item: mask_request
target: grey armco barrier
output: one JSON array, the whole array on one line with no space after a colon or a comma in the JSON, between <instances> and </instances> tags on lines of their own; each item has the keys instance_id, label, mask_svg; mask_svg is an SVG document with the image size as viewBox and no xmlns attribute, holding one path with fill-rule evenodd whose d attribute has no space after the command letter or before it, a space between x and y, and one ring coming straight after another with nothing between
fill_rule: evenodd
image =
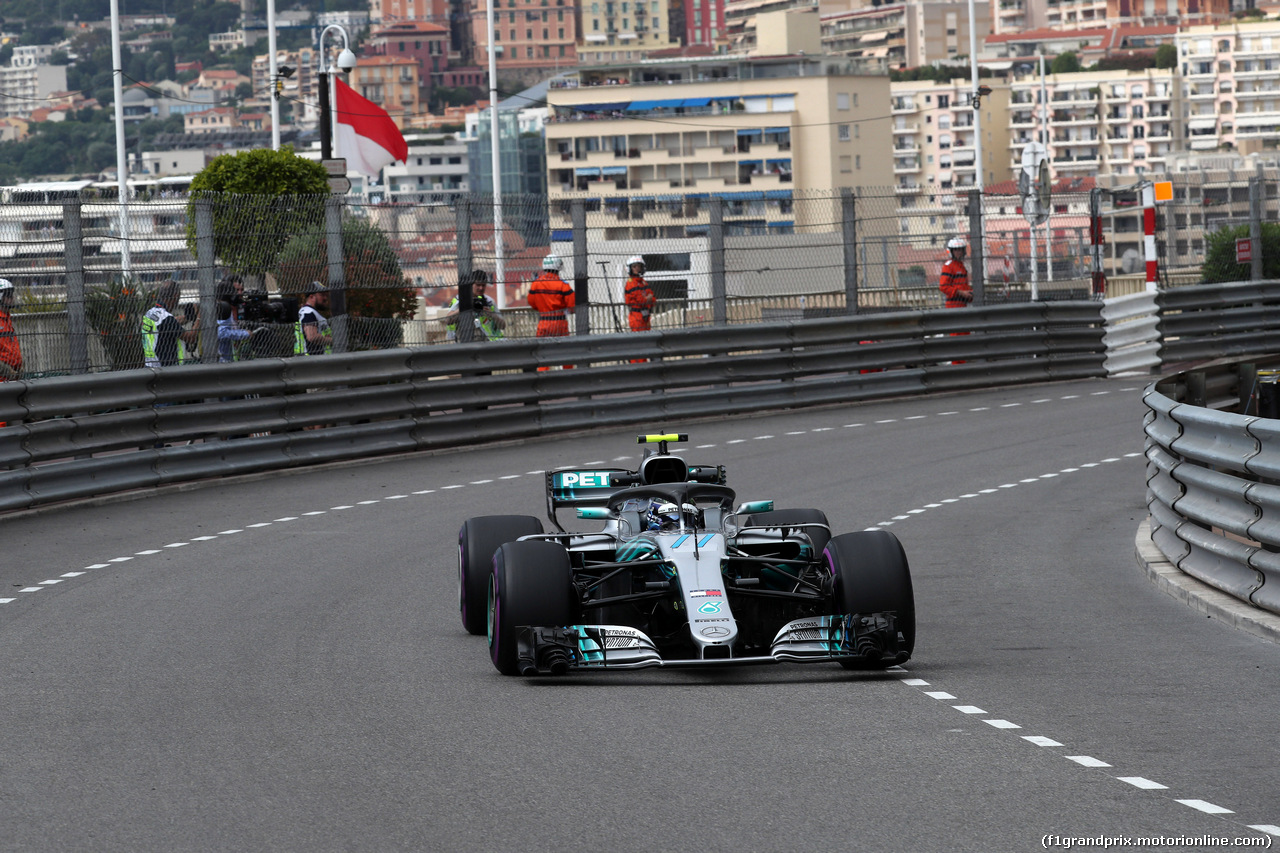
<instances>
[{"instance_id":1,"label":"grey armco barrier","mask_svg":"<svg viewBox=\"0 0 1280 853\"><path fill-rule=\"evenodd\" d=\"M955 310L899 312L752 326L722 326L649 333L518 340L127 371L0 384L0 474L0 511L173 483L387 454L632 424L670 429L687 419L1019 383L1106 376L1099 302L1053 302Z\"/></svg>"},{"instance_id":2,"label":"grey armco barrier","mask_svg":"<svg viewBox=\"0 0 1280 853\"><path fill-rule=\"evenodd\" d=\"M1280 484L1280 421L1219 410L1229 405L1238 408L1242 377L1246 386L1256 367L1280 362L1273 356L1242 365L1220 364L1166 378L1148 387L1143 397L1148 410L1145 420L1148 500L1152 541L1172 564L1184 572L1239 599L1280 614Z\"/></svg>"}]
</instances>

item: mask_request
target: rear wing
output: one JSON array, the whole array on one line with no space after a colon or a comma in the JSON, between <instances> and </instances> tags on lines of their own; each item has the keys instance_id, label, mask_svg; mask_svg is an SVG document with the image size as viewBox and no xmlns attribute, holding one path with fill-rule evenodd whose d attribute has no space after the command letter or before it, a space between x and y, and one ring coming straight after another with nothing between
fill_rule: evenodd
<instances>
[{"instance_id":1,"label":"rear wing","mask_svg":"<svg viewBox=\"0 0 1280 853\"><path fill-rule=\"evenodd\" d=\"M573 468L546 471L546 489L549 520L561 530L555 513L561 508L605 507L616 492L646 483L641 473L627 469L611 468ZM687 466L687 482L709 483L723 485L727 479L724 466Z\"/></svg>"}]
</instances>

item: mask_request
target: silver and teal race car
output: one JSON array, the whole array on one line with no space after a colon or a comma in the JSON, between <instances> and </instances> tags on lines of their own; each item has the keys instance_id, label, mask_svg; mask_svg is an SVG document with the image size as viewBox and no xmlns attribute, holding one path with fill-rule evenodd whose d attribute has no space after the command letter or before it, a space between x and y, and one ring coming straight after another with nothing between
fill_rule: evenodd
<instances>
[{"instance_id":1,"label":"silver and teal race car","mask_svg":"<svg viewBox=\"0 0 1280 853\"><path fill-rule=\"evenodd\" d=\"M825 513L815 509L774 509L773 501L738 502L721 466L690 465L669 450L669 444L688 441L686 434L640 435L645 450L637 470L605 468L554 470L546 473L548 516L555 531L546 532L537 517L515 515L475 517L464 522L459 532L459 596L463 624L470 633L487 635L491 659L501 674L514 675L652 667L792 662L836 662L847 668L876 669L906 662L913 650L915 634L913 589L907 561L897 537L883 530L832 535ZM557 513L571 508L579 518L602 522L597 532L566 532Z\"/></svg>"}]
</instances>

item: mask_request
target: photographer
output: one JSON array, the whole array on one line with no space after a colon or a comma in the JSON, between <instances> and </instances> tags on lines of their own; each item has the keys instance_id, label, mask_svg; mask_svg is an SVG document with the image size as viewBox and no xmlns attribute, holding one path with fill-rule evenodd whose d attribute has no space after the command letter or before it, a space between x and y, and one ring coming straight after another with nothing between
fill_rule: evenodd
<instances>
[{"instance_id":1,"label":"photographer","mask_svg":"<svg viewBox=\"0 0 1280 853\"><path fill-rule=\"evenodd\" d=\"M488 282L488 274L483 270L472 270L469 279L459 282L459 294L445 308L450 312L441 318L446 325L446 340L471 340L478 341L493 340L501 338L507 322L497 310L495 302L485 294ZM474 329L471 335L459 335L458 330L459 319L464 310L471 310ZM464 304L464 292L469 285L470 293L469 304Z\"/></svg>"},{"instance_id":2,"label":"photographer","mask_svg":"<svg viewBox=\"0 0 1280 853\"><path fill-rule=\"evenodd\" d=\"M244 286L240 276L232 274L225 277L219 284L216 291L217 305L217 341L218 361L224 363L239 360L240 354L239 344L250 338L251 332L239 327L239 309L244 300Z\"/></svg>"}]
</instances>

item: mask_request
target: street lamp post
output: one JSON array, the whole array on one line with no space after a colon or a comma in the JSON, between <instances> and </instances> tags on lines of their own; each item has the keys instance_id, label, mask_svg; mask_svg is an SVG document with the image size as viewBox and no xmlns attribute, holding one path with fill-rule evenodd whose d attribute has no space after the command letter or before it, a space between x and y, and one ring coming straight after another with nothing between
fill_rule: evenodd
<instances>
[{"instance_id":1,"label":"street lamp post","mask_svg":"<svg viewBox=\"0 0 1280 853\"><path fill-rule=\"evenodd\" d=\"M318 100L320 116L319 120L321 143L321 155L324 160L332 159L333 124L334 120L330 77L333 65L327 61L327 54L324 45L326 35L331 31L336 31L341 34L343 47L337 59L338 70L342 72L350 71L356 64L356 57L350 49L350 40L345 28L337 24L332 24L325 27L320 33L318 40L319 66L318 80L319 86Z\"/></svg>"},{"instance_id":2,"label":"street lamp post","mask_svg":"<svg viewBox=\"0 0 1280 853\"><path fill-rule=\"evenodd\" d=\"M281 143L281 138L279 126L280 121L277 41L275 7L275 0L267 0L267 18L269 61L269 76L271 91L271 121L272 149L278 151Z\"/></svg>"}]
</instances>

